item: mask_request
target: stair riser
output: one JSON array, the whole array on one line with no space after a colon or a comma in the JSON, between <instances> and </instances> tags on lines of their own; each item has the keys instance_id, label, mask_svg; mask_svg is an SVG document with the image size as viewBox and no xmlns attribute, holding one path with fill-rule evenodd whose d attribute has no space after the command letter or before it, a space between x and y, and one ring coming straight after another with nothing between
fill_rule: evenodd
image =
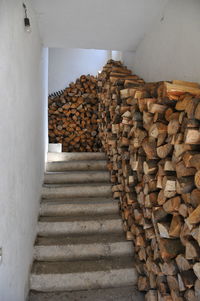
<instances>
[{"instance_id":1,"label":"stair riser","mask_svg":"<svg viewBox=\"0 0 200 301\"><path fill-rule=\"evenodd\" d=\"M69 172L68 174L46 174L45 176L44 183L49 184L58 183L92 183L105 182L109 183L110 179L110 177L109 172L105 172L101 171L103 172L91 172L89 173L85 172L81 172L73 173Z\"/></svg>"},{"instance_id":2,"label":"stair riser","mask_svg":"<svg viewBox=\"0 0 200 301\"><path fill-rule=\"evenodd\" d=\"M79 160L105 160L106 158L106 157L105 153L92 153L88 152L84 153L67 153L61 152L63 153L48 153L47 158L48 162L64 161Z\"/></svg>"},{"instance_id":3,"label":"stair riser","mask_svg":"<svg viewBox=\"0 0 200 301\"><path fill-rule=\"evenodd\" d=\"M78 162L74 161L69 161L71 162L57 162L47 163L46 170L51 172L55 171L88 171L107 170L107 162L105 161L82 161Z\"/></svg>"},{"instance_id":4,"label":"stair riser","mask_svg":"<svg viewBox=\"0 0 200 301\"><path fill-rule=\"evenodd\" d=\"M104 185L94 186L81 186L83 187L76 185L78 186L70 187L43 187L42 192L42 198L64 198L64 197L68 198L73 197L71 198L80 197L110 197L112 196L111 187L110 185L102 186Z\"/></svg>"},{"instance_id":5,"label":"stair riser","mask_svg":"<svg viewBox=\"0 0 200 301\"><path fill-rule=\"evenodd\" d=\"M86 233L84 234L101 233L112 232L117 233L117 232L121 233L122 231L122 223L121 219L116 219L114 220L100 220L92 221L94 220L83 221L61 222L39 222L38 227L38 234L42 236L54 235L61 234L75 234Z\"/></svg>"},{"instance_id":6,"label":"stair riser","mask_svg":"<svg viewBox=\"0 0 200 301\"><path fill-rule=\"evenodd\" d=\"M114 214L119 212L118 204L114 203L102 204L85 204L87 205L81 204L54 204L48 203L50 204L41 204L40 212L40 216L55 216L72 215L70 214L79 215L102 214Z\"/></svg>"},{"instance_id":7,"label":"stair riser","mask_svg":"<svg viewBox=\"0 0 200 301\"><path fill-rule=\"evenodd\" d=\"M30 284L30 289L43 292L64 291L68 291L93 289L113 287L117 287L129 285L135 285L137 281L137 275L136 271L132 266L128 269L121 269L106 271L87 272L83 273L65 274L43 274L39 275L33 274L31 275Z\"/></svg>"},{"instance_id":8,"label":"stair riser","mask_svg":"<svg viewBox=\"0 0 200 301\"><path fill-rule=\"evenodd\" d=\"M107 257L120 256L124 256L133 255L133 246L131 242L118 242L114 243L100 243L86 244L68 245L46 246L35 246L34 253L34 259L40 261L50 261L75 260L96 258L101 258L102 256Z\"/></svg>"}]
</instances>

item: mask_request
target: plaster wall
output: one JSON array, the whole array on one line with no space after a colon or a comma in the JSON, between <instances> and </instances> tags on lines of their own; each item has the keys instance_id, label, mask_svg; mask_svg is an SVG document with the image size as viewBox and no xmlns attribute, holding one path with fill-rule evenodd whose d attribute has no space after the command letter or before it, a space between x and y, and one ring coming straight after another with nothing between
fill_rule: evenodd
<instances>
[{"instance_id":1,"label":"plaster wall","mask_svg":"<svg viewBox=\"0 0 200 301\"><path fill-rule=\"evenodd\" d=\"M199 61L200 45L200 40L199 36L200 30L200 0L172 0L174 1L169 1L160 20L155 23L149 32L138 46L135 53L123 53L123 61L139 75L147 81L154 81L178 79L183 80L200 82L200 65Z\"/></svg>"},{"instance_id":2,"label":"plaster wall","mask_svg":"<svg viewBox=\"0 0 200 301\"><path fill-rule=\"evenodd\" d=\"M122 59L122 52L121 51L117 51L113 50L112 53L112 59L117 61L121 61Z\"/></svg>"},{"instance_id":3,"label":"plaster wall","mask_svg":"<svg viewBox=\"0 0 200 301\"><path fill-rule=\"evenodd\" d=\"M0 115L0 168L1 172L0 185L0 248L2 248L2 260L0 263L0 301L21 301L25 300L28 290L28 281L30 268L33 256L33 245L36 233L37 218L39 210L39 202L44 171L45 145L45 129L47 121L44 113L47 107L47 102L44 97L47 92L46 84L44 77L47 60L46 59L47 52L42 48L35 18L29 0L25 1L30 19L32 33L27 33L24 29L24 12L21 0L0 0L0 84L1 82L0 95L1 106Z\"/></svg>"},{"instance_id":4,"label":"plaster wall","mask_svg":"<svg viewBox=\"0 0 200 301\"><path fill-rule=\"evenodd\" d=\"M121 57L123 64L125 65L134 72L135 58L135 52L131 51L125 51L127 52L122 52Z\"/></svg>"},{"instance_id":5,"label":"plaster wall","mask_svg":"<svg viewBox=\"0 0 200 301\"><path fill-rule=\"evenodd\" d=\"M128 0L124 1L120 0L82 0L32 0L39 22L39 26L43 42L45 46L54 48L58 47L69 48L96 49L111 49L123 51L134 51L138 43L149 30L156 17L159 17L168 0Z\"/></svg>"},{"instance_id":6,"label":"plaster wall","mask_svg":"<svg viewBox=\"0 0 200 301\"><path fill-rule=\"evenodd\" d=\"M104 65L110 57L110 51L103 50L83 49L76 49L54 48L50 48L49 51L49 94L57 91L63 89L68 86L70 82L74 81L83 74L97 75L99 70L101 70Z\"/></svg>"}]
</instances>

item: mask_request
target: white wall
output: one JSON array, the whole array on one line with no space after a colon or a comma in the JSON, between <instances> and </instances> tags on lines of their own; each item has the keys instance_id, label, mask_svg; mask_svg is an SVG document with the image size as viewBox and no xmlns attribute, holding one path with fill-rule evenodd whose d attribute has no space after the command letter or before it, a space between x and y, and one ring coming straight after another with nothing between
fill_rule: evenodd
<instances>
[{"instance_id":1,"label":"white wall","mask_svg":"<svg viewBox=\"0 0 200 301\"><path fill-rule=\"evenodd\" d=\"M113 50L112 53L112 59L117 61L121 61L122 59L122 52L121 51L117 51Z\"/></svg>"},{"instance_id":2,"label":"white wall","mask_svg":"<svg viewBox=\"0 0 200 301\"><path fill-rule=\"evenodd\" d=\"M200 19L200 0L174 0L168 2L163 15L159 22L155 23L151 31L138 46L135 55L132 54L132 59L125 54L123 56L124 63L129 62L129 66L133 68L135 72L141 76L147 81L153 81L177 79L200 82Z\"/></svg>"},{"instance_id":3,"label":"white wall","mask_svg":"<svg viewBox=\"0 0 200 301\"><path fill-rule=\"evenodd\" d=\"M43 56L42 75L42 86L43 84L42 91L43 95L42 98L44 102L44 136L45 142L44 140L45 146L45 164L47 161L47 157L49 140L48 133L48 94L49 96L48 89L48 76L49 58L49 49L47 48L43 48Z\"/></svg>"},{"instance_id":4,"label":"white wall","mask_svg":"<svg viewBox=\"0 0 200 301\"><path fill-rule=\"evenodd\" d=\"M36 232L37 218L39 206L40 193L44 169L44 151L45 147L44 143L45 139L44 135L45 121L44 113L46 105L44 98L45 88L44 90L45 83L42 77L44 73L45 63L45 51L43 51L38 33L36 21L32 11L28 0L26 0L28 11L31 21L32 33L25 32L23 23L24 13L21 0L1 0L0 5L0 84L1 82L0 95L1 106L0 115L0 169L1 173L0 184L0 245L3 249L3 260L0 265L0 301L23 301L26 297L28 286L29 271L32 260L33 247L33 243Z\"/></svg>"},{"instance_id":5,"label":"white wall","mask_svg":"<svg viewBox=\"0 0 200 301\"><path fill-rule=\"evenodd\" d=\"M134 61L135 56L135 52L131 51L125 51L127 52L122 52L121 57L123 64L125 65L134 72L134 67L135 59Z\"/></svg>"},{"instance_id":6,"label":"white wall","mask_svg":"<svg viewBox=\"0 0 200 301\"><path fill-rule=\"evenodd\" d=\"M49 51L49 94L57 91L63 89L69 85L69 83L77 79L80 75L85 74L97 75L99 70L101 70L104 65L110 57L110 52L105 50L81 49L74 49L54 48L50 48Z\"/></svg>"},{"instance_id":7,"label":"white wall","mask_svg":"<svg viewBox=\"0 0 200 301\"><path fill-rule=\"evenodd\" d=\"M145 33L149 32L149 28L156 17L160 15L166 3L172 0L108 0L66 0L32 0L34 6L38 16L40 30L44 45L48 47L95 49L110 49L128 51L134 50L138 43L143 37Z\"/></svg>"}]
</instances>

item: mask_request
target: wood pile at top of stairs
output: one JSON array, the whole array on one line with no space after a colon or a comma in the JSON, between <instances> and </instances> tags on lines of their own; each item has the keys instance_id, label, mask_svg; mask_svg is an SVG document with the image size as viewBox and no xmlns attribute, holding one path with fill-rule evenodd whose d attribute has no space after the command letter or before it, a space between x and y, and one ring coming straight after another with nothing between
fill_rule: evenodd
<instances>
[{"instance_id":1,"label":"wood pile at top of stairs","mask_svg":"<svg viewBox=\"0 0 200 301\"><path fill-rule=\"evenodd\" d=\"M136 266L139 273L138 282L138 289L146 292L146 301L195 301L200 300L200 129L200 88L199 84L180 81L151 83L146 83L128 70L119 62L109 61L99 76L98 84L99 92L99 129L103 147L109 158L109 166L111 173L112 189L114 198L119 198L124 227L128 239L134 241Z\"/></svg>"},{"instance_id":2,"label":"wood pile at top of stairs","mask_svg":"<svg viewBox=\"0 0 200 301\"><path fill-rule=\"evenodd\" d=\"M88 75L89 76L82 75L75 83L71 83L63 92L61 95L53 97L49 97L48 112L49 134L49 139L50 143L62 143L64 152L90 152L99 150L98 130L97 121L98 100L97 95L97 81L95 77Z\"/></svg>"}]
</instances>

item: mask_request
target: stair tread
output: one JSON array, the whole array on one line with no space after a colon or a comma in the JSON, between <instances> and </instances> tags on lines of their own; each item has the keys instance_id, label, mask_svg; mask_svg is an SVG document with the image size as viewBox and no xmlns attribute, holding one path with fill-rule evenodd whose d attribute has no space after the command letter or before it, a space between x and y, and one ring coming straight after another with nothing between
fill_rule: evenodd
<instances>
[{"instance_id":1,"label":"stair tread","mask_svg":"<svg viewBox=\"0 0 200 301\"><path fill-rule=\"evenodd\" d=\"M107 167L107 160L98 160L94 159L96 160L76 160L68 161L62 160L64 161L59 161L47 162L47 171L61 171L70 170L68 171L75 170L77 171L82 170L108 170Z\"/></svg>"},{"instance_id":2,"label":"stair tread","mask_svg":"<svg viewBox=\"0 0 200 301\"><path fill-rule=\"evenodd\" d=\"M106 220L121 220L121 217L117 214L99 214L97 215L90 215L82 216L84 215L76 216L78 215L60 216L44 216L39 217L39 222L50 222L48 223L55 222L71 222L84 221L98 221L98 222Z\"/></svg>"},{"instance_id":3,"label":"stair tread","mask_svg":"<svg viewBox=\"0 0 200 301\"><path fill-rule=\"evenodd\" d=\"M90 186L95 187L103 187L101 186L106 187L104 186L108 187L111 186L111 183L81 183L73 184L75 183L65 184L45 184L44 182L43 187L48 188L57 188L62 187L60 188L67 187L78 187L76 186L81 187L86 187Z\"/></svg>"},{"instance_id":4,"label":"stair tread","mask_svg":"<svg viewBox=\"0 0 200 301\"><path fill-rule=\"evenodd\" d=\"M68 161L62 160L64 161L59 161L47 162L47 167L53 167L58 166L56 167L71 166L77 166L77 171L79 166L81 169L84 166L88 167L88 168L92 166L99 166L95 168L98 170L100 168L104 170L107 170L107 160L103 159L104 160L78 160Z\"/></svg>"},{"instance_id":5,"label":"stair tread","mask_svg":"<svg viewBox=\"0 0 200 301\"><path fill-rule=\"evenodd\" d=\"M92 162L90 163L101 162L107 162L107 160L105 159L88 159L84 160L81 159L77 160L73 160L67 161L69 160L55 161L47 162L48 164L52 164L57 163L55 164L70 163L68 164L75 163L85 162L84 163L90 162L88 163Z\"/></svg>"},{"instance_id":6,"label":"stair tread","mask_svg":"<svg viewBox=\"0 0 200 301\"><path fill-rule=\"evenodd\" d=\"M108 301L144 301L144 294L140 293L137 289L137 288L132 285L133 286L126 286L114 288L95 289L85 290L79 290L72 292L56 292L46 293L36 292L32 291L30 294L30 301L68 301L66 300L75 301L81 300L94 301L103 301L101 300Z\"/></svg>"},{"instance_id":7,"label":"stair tread","mask_svg":"<svg viewBox=\"0 0 200 301\"><path fill-rule=\"evenodd\" d=\"M80 156L90 157L94 157L95 160L97 158L95 157L106 158L106 154L103 152L58 152L60 153L56 152L48 152L48 157L69 157L69 160L73 160L73 158L82 157Z\"/></svg>"},{"instance_id":8,"label":"stair tread","mask_svg":"<svg viewBox=\"0 0 200 301\"><path fill-rule=\"evenodd\" d=\"M81 244L85 244L100 243L98 244L105 243L113 243L117 242L132 243L128 241L127 241L125 237L126 236L121 233L116 233L100 234L96 233L98 234L91 234L71 235L60 235L54 236L42 237L38 236L35 245L38 246L42 246L63 245L72 245L70 244L76 245Z\"/></svg>"},{"instance_id":9,"label":"stair tread","mask_svg":"<svg viewBox=\"0 0 200 301\"><path fill-rule=\"evenodd\" d=\"M100 204L98 205L102 204L103 205L112 203L114 204L118 204L118 200L113 199L109 198L105 198L101 197L103 198L78 198L72 199L74 198L66 199L68 198L52 199L43 199L41 200L41 204L53 204L51 205L67 204L81 205Z\"/></svg>"},{"instance_id":10,"label":"stair tread","mask_svg":"<svg viewBox=\"0 0 200 301\"><path fill-rule=\"evenodd\" d=\"M82 170L78 171L73 170L71 171L47 171L46 170L45 175L71 175L79 173L80 174L88 174L92 175L97 173L102 174L102 173L105 174L109 174L109 171L105 170L88 170L90 171L84 170L86 171Z\"/></svg>"},{"instance_id":11,"label":"stair tread","mask_svg":"<svg viewBox=\"0 0 200 301\"><path fill-rule=\"evenodd\" d=\"M104 271L106 272L111 270L128 269L134 269L133 261L133 257L129 256L126 256L117 258L115 257L107 258L92 260L86 260L64 261L55 262L45 261L35 261L32 268L32 274L40 275L43 274L65 274L82 273L91 272Z\"/></svg>"}]
</instances>

